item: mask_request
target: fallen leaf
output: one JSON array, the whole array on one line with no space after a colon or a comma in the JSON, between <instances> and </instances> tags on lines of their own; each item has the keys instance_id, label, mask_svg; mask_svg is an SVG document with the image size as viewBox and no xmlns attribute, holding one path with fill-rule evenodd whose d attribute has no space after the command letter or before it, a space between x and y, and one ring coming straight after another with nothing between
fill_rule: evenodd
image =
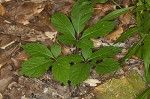
<instances>
[{"instance_id":1,"label":"fallen leaf","mask_svg":"<svg viewBox=\"0 0 150 99\"><path fill-rule=\"evenodd\" d=\"M3 16L5 13L5 9L1 3L0 5L0 16Z\"/></svg>"},{"instance_id":2,"label":"fallen leaf","mask_svg":"<svg viewBox=\"0 0 150 99\"><path fill-rule=\"evenodd\" d=\"M100 47L102 43L101 39L90 39L92 40L94 44L94 48L99 48Z\"/></svg>"},{"instance_id":3,"label":"fallen leaf","mask_svg":"<svg viewBox=\"0 0 150 99\"><path fill-rule=\"evenodd\" d=\"M49 38L51 39L49 40L55 41L57 35L57 31L53 32L51 32L47 31L46 33L45 31L45 35Z\"/></svg>"},{"instance_id":4,"label":"fallen leaf","mask_svg":"<svg viewBox=\"0 0 150 99\"><path fill-rule=\"evenodd\" d=\"M88 79L83 82L87 84L88 84L93 87L98 85L97 84L97 83L101 83L102 82L96 79Z\"/></svg>"},{"instance_id":5,"label":"fallen leaf","mask_svg":"<svg viewBox=\"0 0 150 99\"><path fill-rule=\"evenodd\" d=\"M0 0L0 4L1 3L7 2L12 0Z\"/></svg>"},{"instance_id":6,"label":"fallen leaf","mask_svg":"<svg viewBox=\"0 0 150 99\"><path fill-rule=\"evenodd\" d=\"M12 81L12 77L8 77L8 78L1 79L0 82L0 92L3 92L11 82Z\"/></svg>"},{"instance_id":7,"label":"fallen leaf","mask_svg":"<svg viewBox=\"0 0 150 99\"><path fill-rule=\"evenodd\" d=\"M105 3L107 4L96 4L94 8L96 10L100 10L104 12L105 13L109 11L115 10L116 9L116 5L112 4Z\"/></svg>"},{"instance_id":8,"label":"fallen leaf","mask_svg":"<svg viewBox=\"0 0 150 99\"><path fill-rule=\"evenodd\" d=\"M15 46L14 48L9 49L9 50L2 53L0 53L0 58L1 56L0 61L0 69L3 65L4 66L11 56L11 54L15 52L17 50L18 46L19 45Z\"/></svg>"},{"instance_id":9,"label":"fallen leaf","mask_svg":"<svg viewBox=\"0 0 150 99\"><path fill-rule=\"evenodd\" d=\"M29 24L31 20L35 18L35 16L39 16L37 15L42 12L44 10L45 4L43 3L38 3L28 2L24 2L18 1L18 4L13 6L6 7L7 13L6 11L5 16L9 18L14 20L15 21L24 25L25 25ZM15 14L15 19L14 17ZM16 9L17 7L17 11Z\"/></svg>"},{"instance_id":10,"label":"fallen leaf","mask_svg":"<svg viewBox=\"0 0 150 99\"><path fill-rule=\"evenodd\" d=\"M133 18L134 15L129 12L121 15L120 14L119 20L123 23L121 24L127 25L136 23L135 22L135 20Z\"/></svg>"},{"instance_id":11,"label":"fallen leaf","mask_svg":"<svg viewBox=\"0 0 150 99\"><path fill-rule=\"evenodd\" d=\"M29 56L25 51L21 51L21 52L17 54L14 58L20 60L26 60L30 57Z\"/></svg>"},{"instance_id":12,"label":"fallen leaf","mask_svg":"<svg viewBox=\"0 0 150 99\"><path fill-rule=\"evenodd\" d=\"M70 55L73 51L75 49L67 46L62 46L62 54L65 55Z\"/></svg>"},{"instance_id":13,"label":"fallen leaf","mask_svg":"<svg viewBox=\"0 0 150 99\"><path fill-rule=\"evenodd\" d=\"M104 41L105 40L110 43L111 43L117 39L119 36L120 38L120 36L123 32L123 28L121 24L117 29L118 30L116 30L104 37Z\"/></svg>"},{"instance_id":14,"label":"fallen leaf","mask_svg":"<svg viewBox=\"0 0 150 99\"><path fill-rule=\"evenodd\" d=\"M12 72L13 68L11 65L6 65L8 66L4 66L0 71L0 79L8 78L9 77L13 75L13 70Z\"/></svg>"}]
</instances>

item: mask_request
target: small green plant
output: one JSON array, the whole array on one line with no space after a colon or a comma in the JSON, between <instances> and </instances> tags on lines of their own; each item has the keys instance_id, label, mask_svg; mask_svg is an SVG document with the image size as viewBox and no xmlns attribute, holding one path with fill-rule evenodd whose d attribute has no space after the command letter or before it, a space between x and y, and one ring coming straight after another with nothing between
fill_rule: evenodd
<instances>
[{"instance_id":1,"label":"small green plant","mask_svg":"<svg viewBox=\"0 0 150 99\"><path fill-rule=\"evenodd\" d=\"M124 33L124 34L119 37L115 43L117 43L126 39L136 34L139 34L140 36L140 38L137 43L136 43L130 48L128 52L122 60L121 64L122 63L124 63L126 59L128 59L133 55L135 55L144 61L144 65L145 69L144 71L145 81L146 79L147 83L150 83L150 17L149 8L150 10L149 0L146 1L148 2L140 1L141 2L137 3L137 6L135 10L136 14L136 21L137 25L135 27L131 28Z\"/></svg>"},{"instance_id":2,"label":"small green plant","mask_svg":"<svg viewBox=\"0 0 150 99\"><path fill-rule=\"evenodd\" d=\"M61 55L61 47L57 44L52 45L49 50L46 46L38 43L33 43L24 45L22 46L25 51L31 56L31 58L23 63L21 71L21 73L27 76L32 77L39 77L45 73L49 68L50 67L52 67L52 72L55 78L56 79L66 85L68 84L68 81L70 81L72 86L75 86L88 78L90 74L90 68L95 69L98 73L103 74L114 72L116 70L120 68L120 64L111 57L115 55L121 51L121 49L113 46L104 47L97 50L93 50L94 47L91 38L95 38L106 35L113 30L116 24L115 22L109 21L117 17L121 14L133 8L132 7L118 10L109 14L101 20L97 22L97 23L86 29L85 30L85 26L91 17L94 10L93 9L92 4L90 1L86 0L80 0L76 3L75 3L72 9L71 13L71 17L67 17L67 16L61 13L57 13L53 14L51 18L51 22L57 30L61 33L57 38L58 41L64 44L68 45L72 45L76 48L72 55L65 56Z\"/></svg>"}]
</instances>

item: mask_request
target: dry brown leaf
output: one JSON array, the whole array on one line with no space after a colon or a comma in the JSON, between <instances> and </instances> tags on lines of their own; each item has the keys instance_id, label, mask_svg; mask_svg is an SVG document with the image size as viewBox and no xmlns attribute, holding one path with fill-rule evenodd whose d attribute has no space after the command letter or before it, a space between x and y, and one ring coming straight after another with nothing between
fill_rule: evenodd
<instances>
[{"instance_id":1,"label":"dry brown leaf","mask_svg":"<svg viewBox=\"0 0 150 99\"><path fill-rule=\"evenodd\" d=\"M100 47L102 43L101 39L90 39L92 40L94 44L94 48L96 48Z\"/></svg>"},{"instance_id":2,"label":"dry brown leaf","mask_svg":"<svg viewBox=\"0 0 150 99\"><path fill-rule=\"evenodd\" d=\"M29 0L35 3L41 3L45 1L48 1L46 0Z\"/></svg>"},{"instance_id":3,"label":"dry brown leaf","mask_svg":"<svg viewBox=\"0 0 150 99\"><path fill-rule=\"evenodd\" d=\"M1 3L7 2L12 0L0 0L0 4Z\"/></svg>"},{"instance_id":4,"label":"dry brown leaf","mask_svg":"<svg viewBox=\"0 0 150 99\"><path fill-rule=\"evenodd\" d=\"M104 40L107 40L105 41L111 43L116 40L117 40L118 36L119 38L120 36L123 32L123 28L121 24L117 29L117 30L114 31L108 35L104 37Z\"/></svg>"},{"instance_id":5,"label":"dry brown leaf","mask_svg":"<svg viewBox=\"0 0 150 99\"><path fill-rule=\"evenodd\" d=\"M131 1L129 0L123 0L123 6L126 8L130 6L131 5Z\"/></svg>"},{"instance_id":6,"label":"dry brown leaf","mask_svg":"<svg viewBox=\"0 0 150 99\"><path fill-rule=\"evenodd\" d=\"M15 52L18 47L18 45L13 48L9 49L9 50L2 53L0 53L0 68L5 65L11 56L11 54Z\"/></svg>"},{"instance_id":7,"label":"dry brown leaf","mask_svg":"<svg viewBox=\"0 0 150 99\"><path fill-rule=\"evenodd\" d=\"M51 32L47 31L46 33L45 31L45 34L50 40L55 41L56 37L58 32L57 31L53 32Z\"/></svg>"},{"instance_id":8,"label":"dry brown leaf","mask_svg":"<svg viewBox=\"0 0 150 99\"><path fill-rule=\"evenodd\" d=\"M23 61L22 60L14 59L16 58L11 58L11 62L12 61L14 65L13 66L14 70L16 68L20 68L21 64L22 66Z\"/></svg>"},{"instance_id":9,"label":"dry brown leaf","mask_svg":"<svg viewBox=\"0 0 150 99\"><path fill-rule=\"evenodd\" d=\"M0 92L3 92L11 82L12 81L12 77L8 77L10 78L5 78L0 80Z\"/></svg>"},{"instance_id":10,"label":"dry brown leaf","mask_svg":"<svg viewBox=\"0 0 150 99\"><path fill-rule=\"evenodd\" d=\"M105 16L107 13L107 12L112 11L116 9L116 5L108 4L96 4L94 8L95 9L94 14L95 15L99 17Z\"/></svg>"},{"instance_id":11,"label":"dry brown leaf","mask_svg":"<svg viewBox=\"0 0 150 99\"><path fill-rule=\"evenodd\" d=\"M83 82L87 84L88 84L93 87L96 86L97 86L98 83L100 83L102 82L97 79L88 79Z\"/></svg>"},{"instance_id":12,"label":"dry brown leaf","mask_svg":"<svg viewBox=\"0 0 150 99\"><path fill-rule=\"evenodd\" d=\"M73 48L66 46L62 46L62 54L64 55L68 55L72 54L72 53L74 49L75 48Z\"/></svg>"},{"instance_id":13,"label":"dry brown leaf","mask_svg":"<svg viewBox=\"0 0 150 99\"><path fill-rule=\"evenodd\" d=\"M5 13L5 9L1 3L0 5L0 16L3 16Z\"/></svg>"},{"instance_id":14,"label":"dry brown leaf","mask_svg":"<svg viewBox=\"0 0 150 99\"><path fill-rule=\"evenodd\" d=\"M4 66L0 71L0 79L7 78L13 75L13 70L14 68L10 65L6 65L8 66Z\"/></svg>"},{"instance_id":15,"label":"dry brown leaf","mask_svg":"<svg viewBox=\"0 0 150 99\"><path fill-rule=\"evenodd\" d=\"M100 10L104 12L111 11L116 9L116 5L110 4L96 4L94 8L96 10Z\"/></svg>"},{"instance_id":16,"label":"dry brown leaf","mask_svg":"<svg viewBox=\"0 0 150 99\"><path fill-rule=\"evenodd\" d=\"M131 17L134 16L130 13L124 13L126 14L122 14L119 18L119 19L122 23L122 24L126 25L130 24L134 24L135 22L135 20Z\"/></svg>"},{"instance_id":17,"label":"dry brown leaf","mask_svg":"<svg viewBox=\"0 0 150 99\"><path fill-rule=\"evenodd\" d=\"M40 3L26 2L22 2L18 1L18 4L13 6L6 7L7 11L5 15L6 15L6 17L13 19L15 21L24 25L29 24L32 19L36 16L38 16L39 13L44 10L45 5L44 3Z\"/></svg>"},{"instance_id":18,"label":"dry brown leaf","mask_svg":"<svg viewBox=\"0 0 150 99\"><path fill-rule=\"evenodd\" d=\"M22 51L14 57L15 59L20 60L26 60L30 57L29 56L25 51Z\"/></svg>"}]
</instances>

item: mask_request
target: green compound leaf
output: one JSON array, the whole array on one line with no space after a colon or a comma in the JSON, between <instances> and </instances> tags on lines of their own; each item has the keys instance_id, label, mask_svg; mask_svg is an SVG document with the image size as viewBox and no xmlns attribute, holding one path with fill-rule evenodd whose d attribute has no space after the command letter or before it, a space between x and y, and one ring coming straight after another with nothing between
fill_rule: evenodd
<instances>
[{"instance_id":1,"label":"green compound leaf","mask_svg":"<svg viewBox=\"0 0 150 99\"><path fill-rule=\"evenodd\" d=\"M56 61L55 62L52 67L52 72L56 80L57 80L65 84L66 86L68 83L70 71L70 65L67 61L63 61L60 59L59 59Z\"/></svg>"},{"instance_id":2,"label":"green compound leaf","mask_svg":"<svg viewBox=\"0 0 150 99\"><path fill-rule=\"evenodd\" d=\"M134 7L127 7L129 8L125 8L114 11L105 16L103 19L100 19L104 21L105 20L112 20L118 17L122 14L128 11L129 10L130 10Z\"/></svg>"},{"instance_id":3,"label":"green compound leaf","mask_svg":"<svg viewBox=\"0 0 150 99\"><path fill-rule=\"evenodd\" d=\"M71 34L72 37L75 38L74 36L75 32L73 27L72 24L67 16L63 14L59 13L56 13L52 15L51 19L51 23L54 25L57 30L63 34L67 34L65 35L69 34L67 35Z\"/></svg>"},{"instance_id":4,"label":"green compound leaf","mask_svg":"<svg viewBox=\"0 0 150 99\"><path fill-rule=\"evenodd\" d=\"M88 78L90 74L90 65L88 64L79 63L74 65L71 67L70 79L73 87L82 82Z\"/></svg>"},{"instance_id":5,"label":"green compound leaf","mask_svg":"<svg viewBox=\"0 0 150 99\"><path fill-rule=\"evenodd\" d=\"M92 50L90 49L83 49L82 52L82 56L83 56L85 60L89 59L92 53Z\"/></svg>"},{"instance_id":6,"label":"green compound leaf","mask_svg":"<svg viewBox=\"0 0 150 99\"><path fill-rule=\"evenodd\" d=\"M135 28L131 28L124 32L115 42L116 43L120 42L126 39L127 39L132 36L138 32L138 30L135 26Z\"/></svg>"},{"instance_id":7,"label":"green compound leaf","mask_svg":"<svg viewBox=\"0 0 150 99\"><path fill-rule=\"evenodd\" d=\"M96 71L101 74L105 74L113 72L118 69L121 68L120 64L118 62L111 58L106 58L108 59L104 59L104 61L96 65Z\"/></svg>"},{"instance_id":8,"label":"green compound leaf","mask_svg":"<svg viewBox=\"0 0 150 99\"><path fill-rule=\"evenodd\" d=\"M71 19L74 27L77 33L80 33L84 28L87 23L91 17L94 10L93 9L92 4L89 4L91 3L87 1L85 2L77 2L73 7L71 13Z\"/></svg>"},{"instance_id":9,"label":"green compound leaf","mask_svg":"<svg viewBox=\"0 0 150 99\"><path fill-rule=\"evenodd\" d=\"M50 49L51 49L51 52L56 59L60 54L61 52L61 47L59 45L55 44L53 45L52 45Z\"/></svg>"},{"instance_id":10,"label":"green compound leaf","mask_svg":"<svg viewBox=\"0 0 150 99\"><path fill-rule=\"evenodd\" d=\"M76 42L77 41L73 38L75 37L73 37L69 34L70 35L61 35L56 39L58 40L64 44L75 44Z\"/></svg>"},{"instance_id":11,"label":"green compound leaf","mask_svg":"<svg viewBox=\"0 0 150 99\"><path fill-rule=\"evenodd\" d=\"M77 62L82 62L83 61L83 57L80 55L76 54L72 54L68 56L61 56L60 55L59 60L65 61L71 63L69 62L79 63Z\"/></svg>"},{"instance_id":12,"label":"green compound leaf","mask_svg":"<svg viewBox=\"0 0 150 99\"><path fill-rule=\"evenodd\" d=\"M93 53L92 54L90 58L90 60L99 60L109 57L111 57L119 53L120 51L121 53L121 48L114 47L112 46L107 46L109 47L104 47L100 49L97 51L96 51Z\"/></svg>"},{"instance_id":13,"label":"green compound leaf","mask_svg":"<svg viewBox=\"0 0 150 99\"><path fill-rule=\"evenodd\" d=\"M49 68L52 64L52 60L45 59L44 57L36 57L32 58L26 61L22 64L21 73L27 76L32 77L39 77L43 75Z\"/></svg>"},{"instance_id":14,"label":"green compound leaf","mask_svg":"<svg viewBox=\"0 0 150 99\"><path fill-rule=\"evenodd\" d=\"M22 45L22 47L30 56L35 57L41 57L52 58L53 57L49 49L45 46L41 44L35 43L29 43L31 44Z\"/></svg>"},{"instance_id":15,"label":"green compound leaf","mask_svg":"<svg viewBox=\"0 0 150 99\"><path fill-rule=\"evenodd\" d=\"M86 39L83 39L79 40L76 44L78 48L87 49L93 48L94 46L93 42L90 40Z\"/></svg>"},{"instance_id":16,"label":"green compound leaf","mask_svg":"<svg viewBox=\"0 0 150 99\"><path fill-rule=\"evenodd\" d=\"M86 39L95 38L101 36L103 36L107 34L112 31L114 27L116 24L115 22L104 21L100 21L98 22L92 26L90 27L86 30L84 32L81 38L82 39Z\"/></svg>"}]
</instances>

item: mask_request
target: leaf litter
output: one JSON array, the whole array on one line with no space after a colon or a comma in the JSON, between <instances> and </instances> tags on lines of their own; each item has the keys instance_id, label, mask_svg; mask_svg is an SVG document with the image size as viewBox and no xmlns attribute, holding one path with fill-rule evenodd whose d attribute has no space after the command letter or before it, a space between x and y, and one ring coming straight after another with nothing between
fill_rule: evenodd
<instances>
[{"instance_id":1,"label":"leaf litter","mask_svg":"<svg viewBox=\"0 0 150 99\"><path fill-rule=\"evenodd\" d=\"M40 42L50 47L55 40L58 34L54 27L50 24L49 17L55 12L60 12L70 16L71 6L77 1L73 0L55 0L57 1L51 0L52 1L44 0L36 0L22 1L4 0L0 0L0 15L0 48L1 46L0 53L0 57L1 55L0 62L0 85L3 85L2 92L0 93L3 98L17 99L24 98L32 98L49 99L50 97L53 99L66 99L71 97L75 99L76 98L80 98L89 99L94 98L93 89L96 88L92 86L98 86L106 82L110 79L119 78L123 76L124 72L120 72L116 75L112 76L112 74L103 75L96 74L96 71L91 71L90 79L89 79L82 84L78 86L70 92L70 89L57 81L54 78L51 74L51 71L47 71L50 73L45 73L42 77L38 78L29 78L21 76L19 73L20 66L23 61L30 57L20 48L20 44L23 44L35 42ZM105 45L111 45L123 32L125 30L136 23L134 21L129 14L122 14L117 21L121 22L119 26L111 33L107 36L103 38L93 39L94 44L95 48L100 48ZM116 10L116 5L111 2L104 4L98 4L94 5L94 13L87 26L86 27L90 26L106 15L110 12ZM138 37L135 36L129 40L124 41L124 43L129 43L122 46L126 51L133 43L137 41ZM139 72L143 69L139 67L138 59L137 62L129 61L127 66L128 70L124 73L127 73L129 68L137 67L139 68L135 70ZM62 54L67 55L72 53L74 48L67 46L61 45L63 50ZM129 0L125 1L121 0L124 3L119 5L126 7L130 6ZM116 60L120 60L120 56L125 54L123 51L120 55L116 55ZM141 67L144 65L141 62ZM5 71L10 71L10 74ZM4 79L6 82L4 85Z\"/></svg>"}]
</instances>

